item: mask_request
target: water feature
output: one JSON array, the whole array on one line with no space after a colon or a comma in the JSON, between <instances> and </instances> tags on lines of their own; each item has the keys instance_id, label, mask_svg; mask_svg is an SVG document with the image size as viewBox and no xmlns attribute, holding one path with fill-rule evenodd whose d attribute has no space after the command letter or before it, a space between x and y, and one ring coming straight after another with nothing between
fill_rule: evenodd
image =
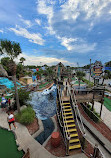
<instances>
[{"instance_id":1,"label":"water feature","mask_svg":"<svg viewBox=\"0 0 111 158\"><path fill-rule=\"evenodd\" d=\"M44 127L44 131L42 133L41 132L37 138L36 136L36 140L41 144L45 143L44 142L50 135L53 131L54 129L54 125L52 119L50 117L54 116L56 113L56 93L57 89L54 89L56 90L50 92L50 93L46 95L47 94L42 94L42 92L33 92L31 93L32 99L33 100L29 102L32 106L34 110L36 113L37 118L41 119Z\"/></svg>"},{"instance_id":2,"label":"water feature","mask_svg":"<svg viewBox=\"0 0 111 158\"><path fill-rule=\"evenodd\" d=\"M31 95L32 99L29 103L31 104L33 108L36 113L36 115L39 119L44 120L53 116L56 114L56 88L55 90L46 95L43 95L42 92L32 92Z\"/></svg>"},{"instance_id":3,"label":"water feature","mask_svg":"<svg viewBox=\"0 0 111 158\"><path fill-rule=\"evenodd\" d=\"M13 81L9 80L9 79L4 77L0 77L0 85L5 85L8 89L12 89L14 86ZM20 86L21 84L17 82L17 85Z\"/></svg>"}]
</instances>

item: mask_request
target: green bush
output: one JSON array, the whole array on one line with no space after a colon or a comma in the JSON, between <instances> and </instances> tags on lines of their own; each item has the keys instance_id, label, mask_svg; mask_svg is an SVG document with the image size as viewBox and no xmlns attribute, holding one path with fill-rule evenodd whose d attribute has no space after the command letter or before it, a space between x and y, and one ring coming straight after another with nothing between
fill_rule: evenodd
<instances>
[{"instance_id":1,"label":"green bush","mask_svg":"<svg viewBox=\"0 0 111 158\"><path fill-rule=\"evenodd\" d=\"M99 123L99 118L100 118L99 114L97 112L96 113L94 109L92 114L91 109L92 109L91 105L88 104L87 107L87 109L84 105L82 106L84 110L87 114L93 121L97 123L98 121ZM94 114L93 115L93 113L94 113ZM96 116L95 117L95 115L96 115Z\"/></svg>"},{"instance_id":2,"label":"green bush","mask_svg":"<svg viewBox=\"0 0 111 158\"><path fill-rule=\"evenodd\" d=\"M19 100L20 106L26 105L28 100L30 100L30 95L29 97L30 93L31 92L28 92L24 89L18 89Z\"/></svg>"},{"instance_id":3,"label":"green bush","mask_svg":"<svg viewBox=\"0 0 111 158\"><path fill-rule=\"evenodd\" d=\"M35 116L35 112L34 111L31 107L28 107L24 109L20 112L22 113L19 113L15 116L18 122L20 122L22 124L26 125L31 124L34 120Z\"/></svg>"}]
</instances>

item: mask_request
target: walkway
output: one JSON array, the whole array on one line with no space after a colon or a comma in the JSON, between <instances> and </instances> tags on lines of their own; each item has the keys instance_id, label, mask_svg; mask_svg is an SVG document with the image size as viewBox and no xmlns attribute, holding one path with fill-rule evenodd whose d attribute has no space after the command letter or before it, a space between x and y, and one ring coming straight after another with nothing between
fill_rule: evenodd
<instances>
[{"instance_id":1,"label":"walkway","mask_svg":"<svg viewBox=\"0 0 111 158\"><path fill-rule=\"evenodd\" d=\"M19 144L22 149L26 152L27 150L28 147L30 150L31 158L59 158L55 156L50 153L41 145L30 135L26 127L18 123L16 123L18 128L15 130L14 131L16 135L18 144ZM8 128L7 118L7 114L3 112L2 113L0 108L0 127L7 128ZM83 153L81 154L74 155L72 156L67 157L69 158L87 158Z\"/></svg>"}]
</instances>

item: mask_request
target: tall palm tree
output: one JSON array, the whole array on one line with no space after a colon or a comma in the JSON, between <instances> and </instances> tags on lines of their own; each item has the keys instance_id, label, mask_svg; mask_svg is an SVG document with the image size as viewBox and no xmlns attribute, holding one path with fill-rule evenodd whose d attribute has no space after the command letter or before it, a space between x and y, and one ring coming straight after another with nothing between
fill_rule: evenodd
<instances>
[{"instance_id":1,"label":"tall palm tree","mask_svg":"<svg viewBox=\"0 0 111 158\"><path fill-rule=\"evenodd\" d=\"M20 61L24 66L24 61L27 60L23 57L22 58L21 56Z\"/></svg>"},{"instance_id":2,"label":"tall palm tree","mask_svg":"<svg viewBox=\"0 0 111 158\"><path fill-rule=\"evenodd\" d=\"M0 43L0 52L1 56L3 54L7 54L9 56L10 60L9 67L12 74L12 78L14 85L15 90L16 102L18 112L20 112L20 108L19 99L17 86L16 81L16 65L14 61L15 57L16 59L17 57L21 52L22 54L21 48L19 44L20 43L16 43L11 41L5 40L1 40Z\"/></svg>"}]
</instances>

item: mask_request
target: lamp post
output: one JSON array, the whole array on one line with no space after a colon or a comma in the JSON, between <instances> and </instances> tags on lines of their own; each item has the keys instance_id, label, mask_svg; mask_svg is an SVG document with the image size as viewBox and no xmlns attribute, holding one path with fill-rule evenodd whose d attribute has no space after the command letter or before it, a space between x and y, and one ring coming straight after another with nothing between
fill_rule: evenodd
<instances>
[{"instance_id":1,"label":"lamp post","mask_svg":"<svg viewBox=\"0 0 111 158\"><path fill-rule=\"evenodd\" d=\"M91 72L91 58L90 60L90 69L89 78L89 82L90 84L90 80Z\"/></svg>"}]
</instances>

